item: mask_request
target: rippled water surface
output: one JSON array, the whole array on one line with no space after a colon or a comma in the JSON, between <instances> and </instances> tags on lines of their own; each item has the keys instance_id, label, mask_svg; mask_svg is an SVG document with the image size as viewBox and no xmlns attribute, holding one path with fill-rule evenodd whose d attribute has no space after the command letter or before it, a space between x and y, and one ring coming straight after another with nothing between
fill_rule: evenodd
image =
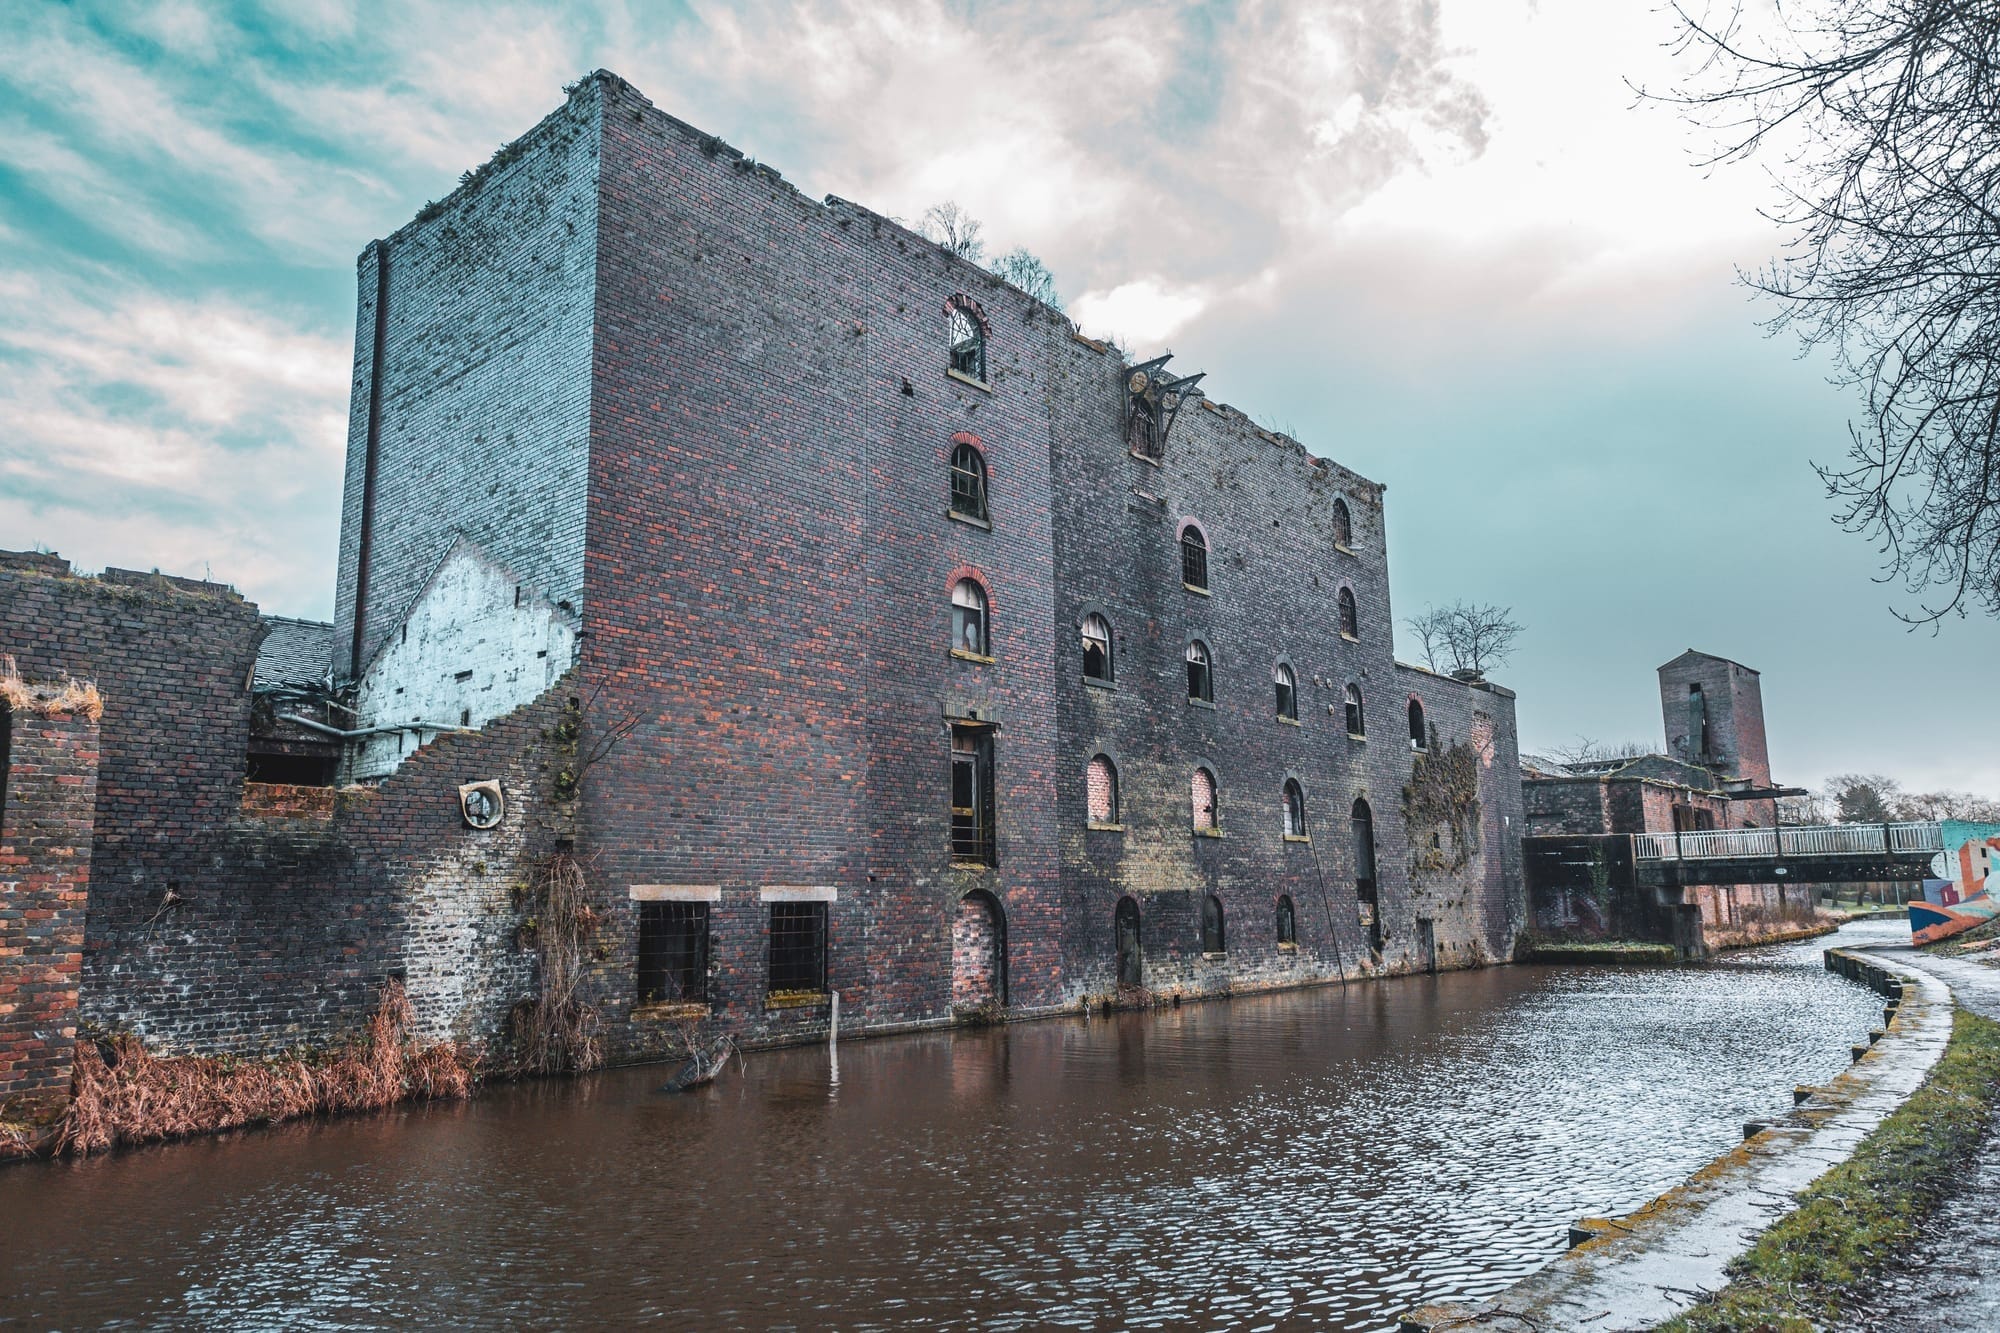
<instances>
[{"instance_id":1,"label":"rippled water surface","mask_svg":"<svg viewBox=\"0 0 2000 1333\"><path fill-rule=\"evenodd\" d=\"M655 1096L658 1068L497 1090L479 1101L0 1171L0 1324L303 1327L631 1324L767 1327L1388 1327L1408 1304L1494 1291L1557 1255L1572 1217L1632 1209L1739 1139L1741 1120L1789 1106L1791 1085L1831 1078L1880 1011L1875 995L1823 972L1820 941L1750 953L1698 970L1507 968L1212 1003L1162 1012L843 1044L835 1083L823 1048L756 1055L703 1094ZM1843 940L1908 937L1896 924L1849 927Z\"/></svg>"}]
</instances>

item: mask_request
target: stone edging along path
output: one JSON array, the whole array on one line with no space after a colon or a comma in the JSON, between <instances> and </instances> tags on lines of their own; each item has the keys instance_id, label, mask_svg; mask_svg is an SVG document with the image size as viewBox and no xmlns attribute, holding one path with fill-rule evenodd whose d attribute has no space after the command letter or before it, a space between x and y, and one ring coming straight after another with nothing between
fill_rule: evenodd
<instances>
[{"instance_id":1,"label":"stone edging along path","mask_svg":"<svg viewBox=\"0 0 2000 1333\"><path fill-rule=\"evenodd\" d=\"M1795 1194L1842 1160L1920 1085L1944 1050L1952 1031L1953 1003L1949 989L1935 977L1849 949L1828 949L1827 967L1882 991L1893 1010L1867 1046L1856 1046L1854 1064L1824 1088L1797 1090L1801 1101L1789 1115L1745 1126L1745 1140L1636 1212L1620 1219L1587 1219L1572 1228L1573 1249L1550 1265L1483 1303L1427 1305L1401 1316L1405 1333L1481 1330L1485 1333L1556 1333L1560 1329L1607 1333L1652 1328L1690 1307L1700 1295L1726 1285L1725 1264L1749 1248L1758 1234L1795 1208Z\"/></svg>"}]
</instances>

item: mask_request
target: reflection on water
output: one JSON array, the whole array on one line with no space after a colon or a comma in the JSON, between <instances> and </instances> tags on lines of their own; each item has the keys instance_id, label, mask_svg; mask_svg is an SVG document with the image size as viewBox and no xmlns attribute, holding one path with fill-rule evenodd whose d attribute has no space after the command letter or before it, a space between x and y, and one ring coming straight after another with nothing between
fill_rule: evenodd
<instances>
[{"instance_id":1,"label":"reflection on water","mask_svg":"<svg viewBox=\"0 0 2000 1333\"><path fill-rule=\"evenodd\" d=\"M1876 996L1824 973L1817 940L1684 970L1507 968L1188 1006L1181 1010L844 1044L837 1088L823 1048L759 1054L698 1095L655 1096L658 1068L501 1089L477 1101L0 1172L0 1315L47 1327L124 1321L224 1327L634 1323L716 1326L1388 1326L1395 1311L1423 1300L1489 1293L1550 1260L1575 1216L1630 1210L1739 1139L1741 1120L1788 1106L1791 1085L1831 1078L1879 1011ZM1849 928L1843 938L1902 935L1900 923Z\"/></svg>"}]
</instances>

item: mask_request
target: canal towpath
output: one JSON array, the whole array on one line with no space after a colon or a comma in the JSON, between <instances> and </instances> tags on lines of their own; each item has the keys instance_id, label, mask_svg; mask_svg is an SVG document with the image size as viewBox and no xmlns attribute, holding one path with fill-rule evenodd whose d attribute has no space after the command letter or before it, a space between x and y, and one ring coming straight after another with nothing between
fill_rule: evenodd
<instances>
[{"instance_id":1,"label":"canal towpath","mask_svg":"<svg viewBox=\"0 0 2000 1333\"><path fill-rule=\"evenodd\" d=\"M1992 1223L2000 1213L2000 1134L1991 1125L1967 1171L1962 1189L1943 1203L1924 1229L1924 1238L1897 1269L1884 1275L1863 1300L1849 1310L1857 1326L1885 1333L1981 1333L2000 1327L2000 1232ZM1929 955L1910 946L1882 946L1867 951L1889 965L1923 971L1949 987L1957 1004L1980 1016L2000 1021L2000 968L1980 955L1953 958Z\"/></svg>"}]
</instances>

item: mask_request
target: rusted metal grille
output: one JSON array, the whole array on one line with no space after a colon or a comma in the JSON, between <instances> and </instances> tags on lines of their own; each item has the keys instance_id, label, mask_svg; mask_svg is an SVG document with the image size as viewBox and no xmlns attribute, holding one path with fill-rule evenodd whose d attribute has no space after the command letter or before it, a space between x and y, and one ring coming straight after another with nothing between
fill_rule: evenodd
<instances>
[{"instance_id":1,"label":"rusted metal grille","mask_svg":"<svg viewBox=\"0 0 2000 1333\"><path fill-rule=\"evenodd\" d=\"M954 447L951 464L951 512L982 521L989 521L986 465L979 451L970 444L961 443Z\"/></svg>"},{"instance_id":2,"label":"rusted metal grille","mask_svg":"<svg viewBox=\"0 0 2000 1333\"><path fill-rule=\"evenodd\" d=\"M770 904L769 990L774 993L824 992L826 988L827 905L822 902L779 902Z\"/></svg>"},{"instance_id":3,"label":"rusted metal grille","mask_svg":"<svg viewBox=\"0 0 2000 1333\"><path fill-rule=\"evenodd\" d=\"M638 995L639 1003L707 1002L707 966L710 905L704 902L643 902L639 904Z\"/></svg>"},{"instance_id":4,"label":"rusted metal grille","mask_svg":"<svg viewBox=\"0 0 2000 1333\"><path fill-rule=\"evenodd\" d=\"M1118 810L1117 775L1114 767L1109 759L1099 755L1091 760L1087 770L1088 806L1088 819L1090 823L1108 824L1117 822Z\"/></svg>"}]
</instances>

